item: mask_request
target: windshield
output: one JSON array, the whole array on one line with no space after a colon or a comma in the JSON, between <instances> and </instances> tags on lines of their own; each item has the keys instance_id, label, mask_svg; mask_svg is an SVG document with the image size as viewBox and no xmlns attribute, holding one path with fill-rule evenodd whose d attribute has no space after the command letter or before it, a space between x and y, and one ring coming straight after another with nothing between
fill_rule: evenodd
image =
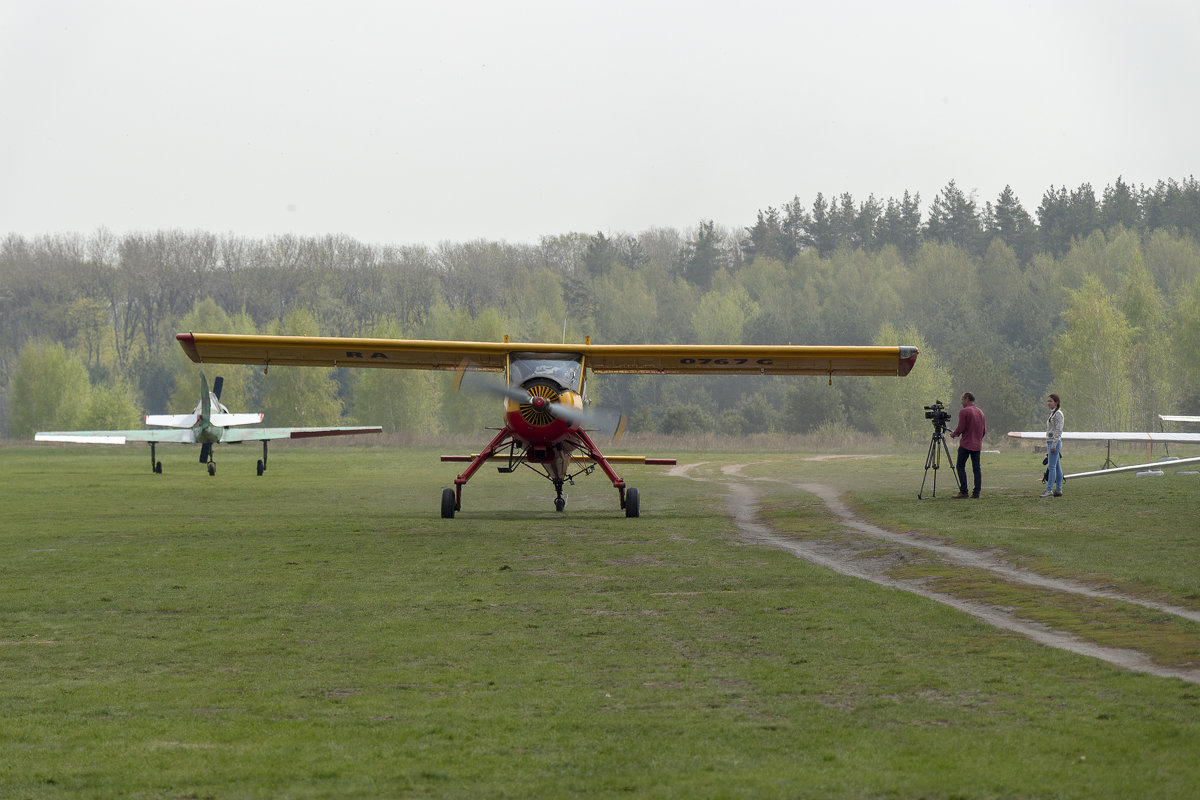
<instances>
[{"instance_id":1,"label":"windshield","mask_svg":"<svg viewBox=\"0 0 1200 800\"><path fill-rule=\"evenodd\" d=\"M549 354L525 355L513 354L510 361L510 384L520 385L533 378L540 377L549 378L565 388L576 392L580 391L581 359L577 356Z\"/></svg>"}]
</instances>

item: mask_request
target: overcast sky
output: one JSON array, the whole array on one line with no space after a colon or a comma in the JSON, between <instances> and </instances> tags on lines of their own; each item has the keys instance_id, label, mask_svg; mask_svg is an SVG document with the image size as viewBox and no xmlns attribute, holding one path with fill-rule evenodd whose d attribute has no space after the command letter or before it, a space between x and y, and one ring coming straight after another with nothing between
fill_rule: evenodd
<instances>
[{"instance_id":1,"label":"overcast sky","mask_svg":"<svg viewBox=\"0 0 1200 800\"><path fill-rule=\"evenodd\" d=\"M347 234L368 243L425 244L481 238L523 243L566 232L638 233L657 226L693 230L701 219L731 228L753 225L758 209L848 192L858 201L920 192L923 211L952 178L982 206L1009 185L1032 214L1050 186L1092 184L1098 194L1119 176L1134 185L1194 175L1200 148L1200 4L1190 0L996 2L739 0L735 2L427 0L416 2L0 0L0 235L182 229L253 236Z\"/></svg>"}]
</instances>

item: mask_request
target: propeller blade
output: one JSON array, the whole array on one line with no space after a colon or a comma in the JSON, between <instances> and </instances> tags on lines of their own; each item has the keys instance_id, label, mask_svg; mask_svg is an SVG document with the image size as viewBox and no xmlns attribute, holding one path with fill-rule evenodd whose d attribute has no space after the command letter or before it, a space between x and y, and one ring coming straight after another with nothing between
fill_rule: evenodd
<instances>
[{"instance_id":1,"label":"propeller blade","mask_svg":"<svg viewBox=\"0 0 1200 800\"><path fill-rule=\"evenodd\" d=\"M618 409L613 408L579 409L559 403L551 403L548 407L550 413L579 427L600 432L611 435L613 443L619 441L624 432L626 424L626 415Z\"/></svg>"},{"instance_id":2,"label":"propeller blade","mask_svg":"<svg viewBox=\"0 0 1200 800\"><path fill-rule=\"evenodd\" d=\"M214 380L212 392L219 401L220 399L223 386L223 376L217 376Z\"/></svg>"},{"instance_id":3,"label":"propeller blade","mask_svg":"<svg viewBox=\"0 0 1200 800\"><path fill-rule=\"evenodd\" d=\"M212 447L212 443L204 443L201 448L199 462L203 464L208 463L211 458Z\"/></svg>"},{"instance_id":4,"label":"propeller blade","mask_svg":"<svg viewBox=\"0 0 1200 800\"><path fill-rule=\"evenodd\" d=\"M501 396L519 403L527 404L532 402L532 397L524 390L517 387L508 386L494 375L476 370L464 370L459 372L459 376L456 383L456 390L466 389L485 392Z\"/></svg>"}]
</instances>

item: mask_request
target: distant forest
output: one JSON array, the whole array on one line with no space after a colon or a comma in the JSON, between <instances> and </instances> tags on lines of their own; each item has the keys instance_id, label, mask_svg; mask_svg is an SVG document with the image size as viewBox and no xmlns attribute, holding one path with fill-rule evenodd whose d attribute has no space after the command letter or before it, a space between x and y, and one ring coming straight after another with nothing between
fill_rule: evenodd
<instances>
[{"instance_id":1,"label":"distant forest","mask_svg":"<svg viewBox=\"0 0 1200 800\"><path fill-rule=\"evenodd\" d=\"M1032 212L1008 189L983 205L951 181L925 208L919 195L857 201L849 194L766 207L749 226L729 230L702 219L694 229L545 236L537 243L445 242L436 247L369 245L344 236L248 238L194 231L8 236L0 243L0 429L10 438L28 439L36 430L139 427L142 413L189 412L198 399L198 369L183 357L173 334L187 331L531 341L628 343L905 344L921 348L916 370L906 379L699 378L687 376L604 376L592 382L594 400L628 410L632 429L665 433L872 432L907 441L929 438L922 406L941 399L954 411L961 391L972 390L987 414L991 442L1008 430L1040 425L1046 391L1062 394L1069 428L1153 429L1159 413L1200 413L1200 183L1193 177L1134 188L1118 178L1098 195L1091 185L1048 189ZM224 402L234 411L265 411L268 425L380 424L390 431L461 433L498 423L496 402L455 394L449 375L385 370L273 369L208 365L207 377L225 376Z\"/></svg>"}]
</instances>

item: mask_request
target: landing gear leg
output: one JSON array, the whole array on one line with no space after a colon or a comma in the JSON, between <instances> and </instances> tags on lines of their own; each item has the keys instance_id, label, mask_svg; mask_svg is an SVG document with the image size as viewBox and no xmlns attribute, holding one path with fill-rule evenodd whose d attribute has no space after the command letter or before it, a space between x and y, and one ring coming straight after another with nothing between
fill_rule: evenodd
<instances>
[{"instance_id":1,"label":"landing gear leg","mask_svg":"<svg viewBox=\"0 0 1200 800\"><path fill-rule=\"evenodd\" d=\"M461 502L462 488L470 479L473 475L492 455L505 446L506 440L511 447L512 430L507 427L501 429L489 444L477 455L472 458L469 465L454 481L455 485L453 489L444 489L442 499L442 518L452 518L455 511L461 510ZM451 458L443 456L443 460L459 460Z\"/></svg>"},{"instance_id":2,"label":"landing gear leg","mask_svg":"<svg viewBox=\"0 0 1200 800\"><path fill-rule=\"evenodd\" d=\"M162 463L156 460L155 442L150 442L151 456L151 461L152 473L157 474L162 474Z\"/></svg>"},{"instance_id":3,"label":"landing gear leg","mask_svg":"<svg viewBox=\"0 0 1200 800\"><path fill-rule=\"evenodd\" d=\"M262 476L266 469L268 444L265 439L262 444L263 448L263 458L257 462L257 475Z\"/></svg>"}]
</instances>

